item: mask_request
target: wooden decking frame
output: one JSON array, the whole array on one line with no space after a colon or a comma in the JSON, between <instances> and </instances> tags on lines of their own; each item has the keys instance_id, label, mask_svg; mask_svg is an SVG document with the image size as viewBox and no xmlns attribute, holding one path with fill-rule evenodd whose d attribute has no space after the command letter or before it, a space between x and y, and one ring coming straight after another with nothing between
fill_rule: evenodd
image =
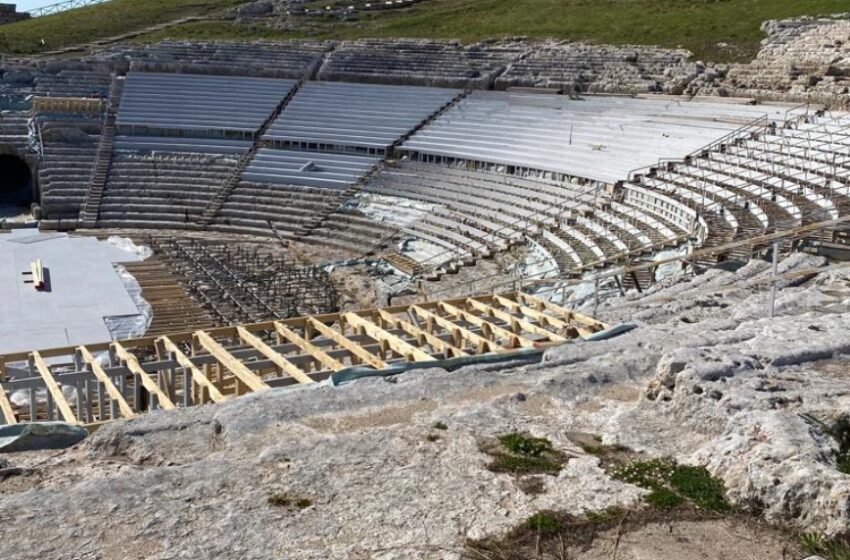
<instances>
[{"instance_id":1,"label":"wooden decking frame","mask_svg":"<svg viewBox=\"0 0 850 560\"><path fill-rule=\"evenodd\" d=\"M526 293L512 293L476 296L350 312L336 313L154 336L113 342L0 355L0 423L60 420L94 426L114 419L129 418L156 408L169 409L226 400L234 396L289 385L308 384L325 379L334 372L354 366L369 366L380 369L404 362L421 362L552 346L608 327L602 322ZM37 398L46 388L48 399ZM29 406L20 406L22 393Z\"/></svg>"}]
</instances>

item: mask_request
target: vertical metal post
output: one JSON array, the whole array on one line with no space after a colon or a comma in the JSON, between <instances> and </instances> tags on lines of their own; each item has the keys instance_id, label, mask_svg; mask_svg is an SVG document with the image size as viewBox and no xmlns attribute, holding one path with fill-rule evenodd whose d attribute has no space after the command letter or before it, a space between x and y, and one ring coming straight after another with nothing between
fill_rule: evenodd
<instances>
[{"instance_id":1,"label":"vertical metal post","mask_svg":"<svg viewBox=\"0 0 850 560\"><path fill-rule=\"evenodd\" d=\"M769 317L772 318L775 316L775 305L776 285L776 281L778 266L778 260L779 242L774 240L773 247L772 274L771 289L769 303Z\"/></svg>"}]
</instances>

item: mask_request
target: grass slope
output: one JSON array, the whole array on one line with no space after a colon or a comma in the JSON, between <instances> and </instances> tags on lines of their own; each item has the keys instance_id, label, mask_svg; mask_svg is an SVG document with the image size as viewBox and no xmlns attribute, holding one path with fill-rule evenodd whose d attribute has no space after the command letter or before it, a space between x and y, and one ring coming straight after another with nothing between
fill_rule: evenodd
<instances>
[{"instance_id":1,"label":"grass slope","mask_svg":"<svg viewBox=\"0 0 850 560\"><path fill-rule=\"evenodd\" d=\"M451 38L472 41L488 38L521 35L537 38L558 38L616 44L655 44L668 47L684 47L694 52L697 57L714 61L747 60L754 55L763 36L759 26L764 20L809 15L821 15L848 11L848 0L429 0L411 8L397 11L364 13L354 22L341 22L323 18L299 18L313 38L351 39L369 37ZM39 52L43 36L51 49L111 36L189 15L208 15L235 4L240 0L113 0L102 4L6 26L0 27L0 52ZM258 23L250 24L222 21L189 23L146 35L144 40L170 38L219 39L275 39L300 38L309 33L286 34Z\"/></svg>"},{"instance_id":2,"label":"grass slope","mask_svg":"<svg viewBox=\"0 0 850 560\"><path fill-rule=\"evenodd\" d=\"M36 18L0 27L0 52L29 54L53 50L123 34L188 16L211 15L231 5L240 4L239 0L113 0L103 3ZM40 44L43 38L46 45Z\"/></svg>"}]
</instances>

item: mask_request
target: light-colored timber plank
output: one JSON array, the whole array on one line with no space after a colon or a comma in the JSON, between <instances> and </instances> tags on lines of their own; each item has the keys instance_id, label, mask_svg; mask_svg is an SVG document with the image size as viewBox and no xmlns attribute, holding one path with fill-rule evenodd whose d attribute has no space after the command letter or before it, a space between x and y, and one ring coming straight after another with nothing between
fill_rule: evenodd
<instances>
[{"instance_id":1,"label":"light-colored timber plank","mask_svg":"<svg viewBox=\"0 0 850 560\"><path fill-rule=\"evenodd\" d=\"M256 336L243 327L238 325L237 331L241 339L269 359L285 373L300 383L307 384L314 382L308 375L282 355L275 351Z\"/></svg>"},{"instance_id":2,"label":"light-colored timber plank","mask_svg":"<svg viewBox=\"0 0 850 560\"><path fill-rule=\"evenodd\" d=\"M124 397L90 351L84 346L79 346L79 352L84 362L88 364L93 374L104 386L109 397L116 402L122 417L129 418L134 417L135 413ZM101 410L101 419L103 412Z\"/></svg>"},{"instance_id":3,"label":"light-colored timber plank","mask_svg":"<svg viewBox=\"0 0 850 560\"><path fill-rule=\"evenodd\" d=\"M308 354L325 367L333 371L338 371L345 369L345 365L329 355L319 348L300 336L283 323L275 322L274 327L276 331L280 336L296 346L305 353Z\"/></svg>"},{"instance_id":4,"label":"light-colored timber plank","mask_svg":"<svg viewBox=\"0 0 850 560\"><path fill-rule=\"evenodd\" d=\"M150 393L157 396L159 406L164 409L169 410L176 408L175 404L159 386L155 380L143 369L135 356L119 342L116 342L112 345L116 353L116 356L125 363L130 372L138 376L144 388Z\"/></svg>"},{"instance_id":5,"label":"light-colored timber plank","mask_svg":"<svg viewBox=\"0 0 850 560\"><path fill-rule=\"evenodd\" d=\"M37 350L31 353L35 367L43 380L65 422L76 424L79 423L74 413L70 404L65 397L59 385L53 376L43 358Z\"/></svg>"},{"instance_id":6,"label":"light-colored timber plank","mask_svg":"<svg viewBox=\"0 0 850 560\"><path fill-rule=\"evenodd\" d=\"M170 339L166 335L158 339L163 345L167 352L171 353L180 366L189 371L192 378L196 384L207 390L211 400L216 403L225 401L227 398L199 368L192 363L188 356Z\"/></svg>"},{"instance_id":7,"label":"light-colored timber plank","mask_svg":"<svg viewBox=\"0 0 850 560\"><path fill-rule=\"evenodd\" d=\"M425 352L390 333L368 320L354 313L344 313L344 318L352 327L361 329L370 337L378 341L385 342L393 351L411 361L434 361L434 358Z\"/></svg>"},{"instance_id":8,"label":"light-colored timber plank","mask_svg":"<svg viewBox=\"0 0 850 560\"><path fill-rule=\"evenodd\" d=\"M267 390L271 388L258 376L251 370L228 352L226 349L213 339L210 335L203 331L197 331L195 336L199 344L217 360L221 364L234 374L245 386L256 392Z\"/></svg>"}]
</instances>

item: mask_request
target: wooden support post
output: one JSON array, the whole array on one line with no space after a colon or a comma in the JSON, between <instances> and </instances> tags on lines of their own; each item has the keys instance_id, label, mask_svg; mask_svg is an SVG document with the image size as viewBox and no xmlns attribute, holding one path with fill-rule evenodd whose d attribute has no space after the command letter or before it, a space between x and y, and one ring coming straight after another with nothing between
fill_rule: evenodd
<instances>
[{"instance_id":1,"label":"wooden support post","mask_svg":"<svg viewBox=\"0 0 850 560\"><path fill-rule=\"evenodd\" d=\"M18 422L14 412L14 410L4 388L0 384L0 411L2 411L6 424L17 424Z\"/></svg>"},{"instance_id":2,"label":"wooden support post","mask_svg":"<svg viewBox=\"0 0 850 560\"><path fill-rule=\"evenodd\" d=\"M198 331L194 335L199 344L216 359L219 363L225 367L235 375L237 379L237 394L239 394L238 383L240 381L248 388L256 392L264 391L271 388L264 381L251 370L230 354L226 349L213 339L210 335L203 331Z\"/></svg>"},{"instance_id":3,"label":"wooden support post","mask_svg":"<svg viewBox=\"0 0 850 560\"><path fill-rule=\"evenodd\" d=\"M271 361L284 372L300 383L307 384L314 382L308 375L292 363L282 355L275 351L256 336L251 333L241 325L236 328L239 336L244 342L258 351Z\"/></svg>"},{"instance_id":4,"label":"wooden support post","mask_svg":"<svg viewBox=\"0 0 850 560\"><path fill-rule=\"evenodd\" d=\"M332 328L317 320L309 318L308 323L315 330L352 354L366 363L377 369L382 369L386 367L386 363L376 356L367 351L359 345L350 340Z\"/></svg>"},{"instance_id":5,"label":"wooden support post","mask_svg":"<svg viewBox=\"0 0 850 560\"><path fill-rule=\"evenodd\" d=\"M83 360L87 364L98 381L102 383L109 397L117 403L121 415L126 418L130 418L136 415L119 390L102 368L90 351L84 346L80 346L78 349ZM101 410L100 415L102 420L103 415Z\"/></svg>"},{"instance_id":6,"label":"wooden support post","mask_svg":"<svg viewBox=\"0 0 850 560\"><path fill-rule=\"evenodd\" d=\"M488 352L503 353L508 351L496 343L455 324L448 320L417 305L411 306L412 311L420 317L428 322L432 322L449 332L455 337L459 339L465 340L473 345L476 349L477 353L482 354Z\"/></svg>"},{"instance_id":7,"label":"wooden support post","mask_svg":"<svg viewBox=\"0 0 850 560\"><path fill-rule=\"evenodd\" d=\"M407 321L396 317L390 313L378 308L377 313L382 319L391 325L402 330L408 334L416 337L420 344L424 341L428 343L433 349L437 351L453 357L468 355L460 349L452 345L447 343L438 337L428 332L422 330Z\"/></svg>"},{"instance_id":8,"label":"wooden support post","mask_svg":"<svg viewBox=\"0 0 850 560\"><path fill-rule=\"evenodd\" d=\"M323 366L333 371L339 371L345 368L344 364L330 356L322 350L297 334L284 324L276 321L274 325L276 332L284 339L295 345L302 351L308 354L315 360Z\"/></svg>"},{"instance_id":9,"label":"wooden support post","mask_svg":"<svg viewBox=\"0 0 850 560\"><path fill-rule=\"evenodd\" d=\"M159 386L141 366L136 357L132 354L119 342L114 342L112 346L118 358L125 363L126 367L135 375L140 379L143 386L149 393L156 396L160 407L167 410L177 408L171 400Z\"/></svg>"},{"instance_id":10,"label":"wooden support post","mask_svg":"<svg viewBox=\"0 0 850 560\"><path fill-rule=\"evenodd\" d=\"M198 367L194 365L191 361L172 340L164 336L156 340L163 345L165 350L173 355L178 364L190 373L191 377L198 386L206 390L211 400L216 403L224 401L227 398ZM184 392L189 390L189 387L183 387Z\"/></svg>"},{"instance_id":11,"label":"wooden support post","mask_svg":"<svg viewBox=\"0 0 850 560\"><path fill-rule=\"evenodd\" d=\"M345 313L343 315L346 321L357 329L361 329L371 338L382 343L386 343L389 348L396 353L404 357L409 361L433 361L434 358L420 349L413 346L364 318L354 313Z\"/></svg>"},{"instance_id":12,"label":"wooden support post","mask_svg":"<svg viewBox=\"0 0 850 560\"><path fill-rule=\"evenodd\" d=\"M59 385L51 373L47 365L41 355L38 351L33 351L31 355L35 367L42 378L49 392L56 404L62 417L66 422L75 424L79 423L72 409L70 404L65 397Z\"/></svg>"}]
</instances>

